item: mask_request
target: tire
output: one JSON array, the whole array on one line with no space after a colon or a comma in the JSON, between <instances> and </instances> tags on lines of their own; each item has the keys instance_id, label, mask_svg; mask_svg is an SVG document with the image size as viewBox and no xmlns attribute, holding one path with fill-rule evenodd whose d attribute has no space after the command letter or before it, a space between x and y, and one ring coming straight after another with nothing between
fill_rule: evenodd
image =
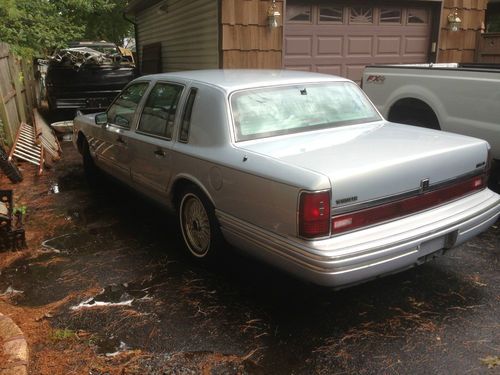
<instances>
[{"instance_id":1,"label":"tire","mask_svg":"<svg viewBox=\"0 0 500 375\"><path fill-rule=\"evenodd\" d=\"M83 164L84 173L87 180L91 186L95 186L99 182L100 176L100 172L93 159L90 153L89 145L87 140L83 137L81 148Z\"/></svg>"},{"instance_id":2,"label":"tire","mask_svg":"<svg viewBox=\"0 0 500 375\"><path fill-rule=\"evenodd\" d=\"M488 187L492 190L498 193L500 193L500 160L494 160L492 166L490 173Z\"/></svg>"},{"instance_id":3,"label":"tire","mask_svg":"<svg viewBox=\"0 0 500 375\"><path fill-rule=\"evenodd\" d=\"M6 175L12 183L17 183L22 181L23 177L21 173L17 167L14 163L8 160L8 156L5 152L2 146L0 146L0 168Z\"/></svg>"},{"instance_id":4,"label":"tire","mask_svg":"<svg viewBox=\"0 0 500 375\"><path fill-rule=\"evenodd\" d=\"M424 128L432 129L437 130L441 130L437 119L434 113L431 113L424 111L420 113L406 114L401 113L390 116L390 121L400 123L407 124Z\"/></svg>"},{"instance_id":5,"label":"tire","mask_svg":"<svg viewBox=\"0 0 500 375\"><path fill-rule=\"evenodd\" d=\"M199 261L208 261L216 258L220 252L224 243L216 217L214 208L211 203L201 191L193 186L190 186L183 191L180 197L178 209L179 222L185 246L190 256Z\"/></svg>"}]
</instances>

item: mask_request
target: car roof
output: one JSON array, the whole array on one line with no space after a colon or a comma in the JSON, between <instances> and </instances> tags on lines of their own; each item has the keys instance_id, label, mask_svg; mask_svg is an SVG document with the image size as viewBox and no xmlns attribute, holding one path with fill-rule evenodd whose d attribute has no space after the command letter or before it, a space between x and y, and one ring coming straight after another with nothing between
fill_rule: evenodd
<instances>
[{"instance_id":1,"label":"car roof","mask_svg":"<svg viewBox=\"0 0 500 375\"><path fill-rule=\"evenodd\" d=\"M336 76L324 74L289 70L247 69L215 69L211 70L197 70L155 74L141 77L139 80L143 79L166 80L171 79L185 81L194 81L218 87L228 92L240 89L266 86L291 84L312 83L331 81L344 81L348 82L350 80Z\"/></svg>"}]
</instances>

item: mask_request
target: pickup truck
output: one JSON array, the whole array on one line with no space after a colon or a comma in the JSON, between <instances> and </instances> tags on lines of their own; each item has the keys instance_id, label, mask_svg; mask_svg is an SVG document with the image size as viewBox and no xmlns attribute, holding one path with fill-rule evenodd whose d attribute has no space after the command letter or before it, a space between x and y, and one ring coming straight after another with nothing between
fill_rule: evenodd
<instances>
[{"instance_id":1,"label":"pickup truck","mask_svg":"<svg viewBox=\"0 0 500 375\"><path fill-rule=\"evenodd\" d=\"M68 48L58 50L50 57L46 79L47 97L50 110L69 109L94 110L105 109L120 92L123 87L136 76L136 71L132 56L125 56L115 44L106 42L81 42L71 42Z\"/></svg>"},{"instance_id":2,"label":"pickup truck","mask_svg":"<svg viewBox=\"0 0 500 375\"><path fill-rule=\"evenodd\" d=\"M366 67L363 75L362 88L384 117L390 121L458 133L484 139L490 143L492 155L496 162L495 169L499 170L500 160L500 65L470 64L453 64L411 64L370 66ZM497 185L500 179L497 171L495 177Z\"/></svg>"}]
</instances>

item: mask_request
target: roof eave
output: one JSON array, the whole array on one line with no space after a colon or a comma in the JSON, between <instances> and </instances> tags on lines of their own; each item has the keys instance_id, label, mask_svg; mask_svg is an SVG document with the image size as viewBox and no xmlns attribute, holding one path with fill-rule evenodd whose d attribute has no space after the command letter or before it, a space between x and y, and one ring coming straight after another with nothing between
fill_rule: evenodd
<instances>
[{"instance_id":1,"label":"roof eave","mask_svg":"<svg viewBox=\"0 0 500 375\"><path fill-rule=\"evenodd\" d=\"M159 3L163 1L164 0L131 0L125 8L124 13L129 14L136 14Z\"/></svg>"}]
</instances>

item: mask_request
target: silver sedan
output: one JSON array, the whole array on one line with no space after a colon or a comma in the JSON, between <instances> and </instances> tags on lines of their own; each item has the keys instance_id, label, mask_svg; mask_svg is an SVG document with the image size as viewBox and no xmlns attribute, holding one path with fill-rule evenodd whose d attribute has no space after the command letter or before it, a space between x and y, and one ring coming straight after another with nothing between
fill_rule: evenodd
<instances>
[{"instance_id":1,"label":"silver sedan","mask_svg":"<svg viewBox=\"0 0 500 375\"><path fill-rule=\"evenodd\" d=\"M177 214L186 249L196 260L216 257L223 241L314 283L340 288L406 269L430 260L485 230L497 220L500 212L500 196L485 187L490 164L489 145L485 141L460 135L386 122L360 89L351 81L333 76L301 72L262 70L208 70L145 76L130 82L105 113L80 116L75 119L73 142L83 156L83 164L89 178L95 178L97 172L103 170L169 208Z\"/></svg>"}]
</instances>

